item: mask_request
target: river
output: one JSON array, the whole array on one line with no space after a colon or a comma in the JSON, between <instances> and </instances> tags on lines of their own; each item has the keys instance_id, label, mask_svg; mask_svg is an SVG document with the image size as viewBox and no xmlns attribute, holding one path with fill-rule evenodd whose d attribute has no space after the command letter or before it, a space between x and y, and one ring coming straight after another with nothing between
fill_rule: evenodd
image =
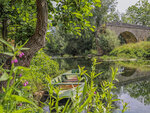
<instances>
[{"instance_id":1,"label":"river","mask_svg":"<svg viewBox=\"0 0 150 113\"><path fill-rule=\"evenodd\" d=\"M118 73L116 77L119 81L120 82L115 82L115 83L117 87L114 91L113 89L113 94L115 94L118 99L122 99L123 101L128 103L128 110L124 113L150 113L150 69L150 61L130 61L122 62L116 61L111 62L101 61L101 63L97 65L96 70L98 72L104 72L100 76L95 79L95 83L99 85L100 81L107 79L109 79L111 76L111 68L118 69ZM59 68L62 69L71 70L69 69L74 69L78 68L78 65L82 67L83 66L85 66L85 69L90 70L91 68L92 63L91 59L87 58L56 58L58 59L54 59L59 63ZM116 105L118 108L122 108L123 107L121 102L117 102ZM117 110L115 110L114 113L121 113L121 111Z\"/></svg>"}]
</instances>

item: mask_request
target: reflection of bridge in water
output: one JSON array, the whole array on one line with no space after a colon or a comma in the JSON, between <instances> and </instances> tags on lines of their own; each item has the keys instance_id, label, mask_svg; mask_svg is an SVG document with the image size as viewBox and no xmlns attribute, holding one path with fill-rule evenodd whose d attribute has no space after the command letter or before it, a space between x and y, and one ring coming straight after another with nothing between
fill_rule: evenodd
<instances>
[{"instance_id":1,"label":"reflection of bridge in water","mask_svg":"<svg viewBox=\"0 0 150 113\"><path fill-rule=\"evenodd\" d=\"M130 71L130 75L128 75L128 73L119 74L115 77L119 80L119 82L115 82L117 86L127 85L134 82L146 80L150 79L150 71L144 72L142 72L138 70L133 69L131 70Z\"/></svg>"}]
</instances>

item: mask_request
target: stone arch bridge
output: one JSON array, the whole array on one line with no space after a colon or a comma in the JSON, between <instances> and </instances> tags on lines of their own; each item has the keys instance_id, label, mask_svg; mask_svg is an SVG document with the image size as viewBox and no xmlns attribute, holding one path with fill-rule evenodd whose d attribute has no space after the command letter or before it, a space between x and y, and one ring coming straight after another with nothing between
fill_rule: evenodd
<instances>
[{"instance_id":1,"label":"stone arch bridge","mask_svg":"<svg viewBox=\"0 0 150 113\"><path fill-rule=\"evenodd\" d=\"M118 37L122 37L124 39L125 43L133 43L141 41L145 41L146 40L150 37L150 27L142 26L138 25L126 24L127 23L112 22L113 23L108 23L106 24L106 28L107 28L115 32L116 33Z\"/></svg>"}]
</instances>

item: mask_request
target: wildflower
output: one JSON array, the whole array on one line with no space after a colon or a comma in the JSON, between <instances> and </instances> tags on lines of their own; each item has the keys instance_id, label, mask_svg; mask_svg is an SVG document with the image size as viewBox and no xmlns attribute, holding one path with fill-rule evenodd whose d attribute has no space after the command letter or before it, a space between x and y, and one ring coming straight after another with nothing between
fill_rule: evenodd
<instances>
[{"instance_id":1,"label":"wildflower","mask_svg":"<svg viewBox=\"0 0 150 113\"><path fill-rule=\"evenodd\" d=\"M96 94L96 92L93 93Z\"/></svg>"},{"instance_id":2,"label":"wildflower","mask_svg":"<svg viewBox=\"0 0 150 113\"><path fill-rule=\"evenodd\" d=\"M26 81L26 84L28 84L28 81Z\"/></svg>"},{"instance_id":3,"label":"wildflower","mask_svg":"<svg viewBox=\"0 0 150 113\"><path fill-rule=\"evenodd\" d=\"M22 103L20 103L19 106L22 106Z\"/></svg>"},{"instance_id":4,"label":"wildflower","mask_svg":"<svg viewBox=\"0 0 150 113\"><path fill-rule=\"evenodd\" d=\"M23 55L24 57L24 53L22 51L19 55L19 56L21 59Z\"/></svg>"},{"instance_id":5,"label":"wildflower","mask_svg":"<svg viewBox=\"0 0 150 113\"><path fill-rule=\"evenodd\" d=\"M15 58L14 60L11 60L11 64L16 63L19 61Z\"/></svg>"},{"instance_id":6,"label":"wildflower","mask_svg":"<svg viewBox=\"0 0 150 113\"><path fill-rule=\"evenodd\" d=\"M17 63L19 61L16 59L14 59L14 63Z\"/></svg>"},{"instance_id":7,"label":"wildflower","mask_svg":"<svg viewBox=\"0 0 150 113\"><path fill-rule=\"evenodd\" d=\"M20 78L22 75L23 74L19 74Z\"/></svg>"},{"instance_id":8,"label":"wildflower","mask_svg":"<svg viewBox=\"0 0 150 113\"><path fill-rule=\"evenodd\" d=\"M22 85L27 86L28 82L29 81L24 81L26 82Z\"/></svg>"},{"instance_id":9,"label":"wildflower","mask_svg":"<svg viewBox=\"0 0 150 113\"><path fill-rule=\"evenodd\" d=\"M24 56L24 53L22 51L22 56Z\"/></svg>"},{"instance_id":10,"label":"wildflower","mask_svg":"<svg viewBox=\"0 0 150 113\"><path fill-rule=\"evenodd\" d=\"M15 61L11 60L11 64L15 63L13 62Z\"/></svg>"}]
</instances>

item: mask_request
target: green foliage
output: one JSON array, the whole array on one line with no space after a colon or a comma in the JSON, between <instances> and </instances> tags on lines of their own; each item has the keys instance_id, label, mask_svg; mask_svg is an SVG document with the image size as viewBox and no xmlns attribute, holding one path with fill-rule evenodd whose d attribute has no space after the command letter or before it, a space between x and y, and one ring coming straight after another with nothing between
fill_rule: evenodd
<instances>
[{"instance_id":1,"label":"green foliage","mask_svg":"<svg viewBox=\"0 0 150 113\"><path fill-rule=\"evenodd\" d=\"M95 33L94 31L100 27L100 25L109 20L110 21L116 20L117 16L113 16L113 15L115 11L116 1L114 0L101 0L101 7L94 5L92 6L95 6L90 9L88 9L88 8L92 3L92 1L88 1L89 3L89 6L86 6L87 4L83 8L84 2L83 5L82 3L84 1L76 2L71 1L72 4L70 6L65 4L69 4L70 2L70 0L68 1L64 2L60 2L62 3L62 6L56 5L56 15L61 8L62 10L62 15L57 15L53 16L55 17L52 23L57 24L55 30L56 30L53 35L53 36L50 35L51 37L48 36L49 40L47 46L47 50L46 52L50 55L60 55L67 54L75 56L76 55L86 55L90 53L91 49L96 50L95 39ZM85 12L89 11L89 15L87 15L88 13L83 14L82 10L83 11ZM75 11L74 8L76 7L81 7ZM66 31L69 29L71 31ZM75 3L77 4L75 6L74 2ZM79 6L80 2L82 5L80 5ZM73 12L71 15L70 12ZM73 8L69 8L72 6ZM77 10L81 9L80 10L80 11ZM71 17L71 18L69 17L70 15Z\"/></svg>"},{"instance_id":2,"label":"green foliage","mask_svg":"<svg viewBox=\"0 0 150 113\"><path fill-rule=\"evenodd\" d=\"M56 70L57 72L58 65L53 61L49 59L49 57L42 52L40 51L34 58L31 64L32 64L30 68L30 69L25 67L19 66L15 66L13 62L10 70L5 70L7 69L0 68L2 76L1 75L0 81L8 79L6 87L2 87L3 92L0 95L0 110L4 112L5 113L17 113L24 112L43 113L43 108L39 107L37 102L33 96L35 79L45 79L47 82L42 82L41 86L45 83L45 85L49 88L49 94L50 96L48 105L49 107L50 112L55 109L57 113L70 113L81 112L84 110L88 112L89 113L93 112L96 113L102 112L111 113L113 109L115 109L114 105L113 104L114 101L119 101L119 99L114 99L114 96L111 91L115 87L113 83L114 80L118 70L113 70L112 68L112 77L110 81L104 81L100 83L101 87L101 92L97 92L97 87L95 83L94 82L94 78L95 78L101 74L101 73L96 74L98 73L95 72L97 63L95 58L94 59L91 72L89 75L85 69L84 71L84 67L79 67L80 72L81 70L80 76L78 76L78 84L79 86L79 82L82 78L81 75L86 74L89 78L89 83L85 81L84 89L80 92L81 87L77 87L75 91L75 97L73 96L71 97L72 103L67 102L65 106L59 106L59 101L65 98L66 97L59 97L60 91L59 87L54 87L54 83L53 85L51 81L52 80L49 74L54 74ZM14 47L4 41L1 41L4 43L9 46L12 50L14 52L10 53L15 57L19 54L20 50L25 50L22 45ZM125 104L123 110L122 109L123 113L126 109L127 104ZM39 78L43 76L38 73L45 74L46 76L43 78ZM17 75L21 73L22 73L22 77ZM52 95L55 93L57 96ZM52 70L49 69L52 68ZM51 71L53 72L48 72Z\"/></svg>"},{"instance_id":3,"label":"green foliage","mask_svg":"<svg viewBox=\"0 0 150 113\"><path fill-rule=\"evenodd\" d=\"M48 74L49 76L53 76L57 74L59 70L59 66L58 63L53 60L50 59L52 58L47 55L41 50L36 54L35 58L34 56L31 62L31 67L35 68L34 67L38 70L35 71L42 73L44 76L44 74Z\"/></svg>"},{"instance_id":4,"label":"green foliage","mask_svg":"<svg viewBox=\"0 0 150 113\"><path fill-rule=\"evenodd\" d=\"M1 74L0 81L3 81L7 80L7 84L6 87L2 86L1 86L3 91L0 95L0 108L1 112L8 113L32 112L42 112L43 110L39 107L37 105L36 100L35 102L32 95L31 94L33 93L23 89L26 89L23 86L22 82L21 77L18 76L17 73L22 70L26 71L30 69L20 66L15 66L13 62L10 70L4 69L2 67L0 68ZM0 40L4 43L11 48L12 52L11 55L13 55L12 61L18 54L19 54L20 50L24 50L24 48L21 48L25 45L17 45L16 47L10 46L12 45L3 40ZM24 105L20 105L21 102ZM17 63L16 61L15 63Z\"/></svg>"},{"instance_id":5,"label":"green foliage","mask_svg":"<svg viewBox=\"0 0 150 113\"><path fill-rule=\"evenodd\" d=\"M113 32L109 30L105 30L107 31L104 33L99 34L98 38L98 42L100 47L103 51L104 53L102 54L107 54L115 48L119 46L120 44L120 42L116 34Z\"/></svg>"},{"instance_id":6,"label":"green foliage","mask_svg":"<svg viewBox=\"0 0 150 113\"><path fill-rule=\"evenodd\" d=\"M92 49L92 45L93 39L91 38L77 38L79 39L75 38L72 38L68 40L68 43L65 49L65 52L68 54L70 54L74 56L77 55L82 55L88 51L90 51L91 47Z\"/></svg>"},{"instance_id":7,"label":"green foliage","mask_svg":"<svg viewBox=\"0 0 150 113\"><path fill-rule=\"evenodd\" d=\"M24 42L32 36L36 25L36 11L35 0L19 0L21 1L8 0L2 1L4 0L0 0L0 8L1 12L0 17L0 21L2 21L6 20L8 25L7 26L5 29L7 29L8 33L6 39L10 38L11 39L15 40L16 44L17 43L21 41Z\"/></svg>"},{"instance_id":8,"label":"green foliage","mask_svg":"<svg viewBox=\"0 0 150 113\"><path fill-rule=\"evenodd\" d=\"M89 31L91 30L82 30L82 36L78 36L70 33L66 34L63 34L63 32L60 28L59 29L57 25L56 28L56 29L49 34L46 39L47 39L47 42L46 49L45 49L47 54L52 55L62 55L67 54L75 56L76 55L83 55L87 53L89 53L90 49L94 48L94 36L92 32Z\"/></svg>"},{"instance_id":9,"label":"green foliage","mask_svg":"<svg viewBox=\"0 0 150 113\"><path fill-rule=\"evenodd\" d=\"M150 16L147 15L150 15L150 4L148 0L138 0L138 2L134 5L130 6L127 10L127 12L123 15L122 16L122 21L126 23L136 24L141 25L145 25L150 26L150 21L149 23L150 17Z\"/></svg>"},{"instance_id":10,"label":"green foliage","mask_svg":"<svg viewBox=\"0 0 150 113\"><path fill-rule=\"evenodd\" d=\"M59 27L66 33L68 32L73 34L76 35L80 35L81 37L81 30L89 28L92 30L93 30L93 25L92 27L90 23L87 19L87 17L93 16L92 12L91 11L94 7L95 6L100 7L101 5L101 4L100 0L91 0L93 1L85 0L78 1L74 0L68 0L66 1L58 0L56 1L55 2L56 6L55 7L53 6L54 19L53 17L52 22L52 26L56 26L57 25Z\"/></svg>"},{"instance_id":11,"label":"green foliage","mask_svg":"<svg viewBox=\"0 0 150 113\"><path fill-rule=\"evenodd\" d=\"M123 45L113 50L110 54L111 56L115 56L123 58L135 58L144 59L148 59L150 56L150 42L139 42L134 44L132 43L124 45Z\"/></svg>"},{"instance_id":12,"label":"green foliage","mask_svg":"<svg viewBox=\"0 0 150 113\"><path fill-rule=\"evenodd\" d=\"M96 30L97 29L102 25L107 22L115 21L118 20L118 16L116 12L115 11L116 4L116 0L101 0L101 7L94 7L93 12L92 11L93 15L93 16L94 17L90 18L90 21L94 24L92 25L96 26Z\"/></svg>"},{"instance_id":13,"label":"green foliage","mask_svg":"<svg viewBox=\"0 0 150 113\"><path fill-rule=\"evenodd\" d=\"M31 83L29 84L33 87L28 88L34 92L43 90L47 89L47 85L46 85L47 83L45 78L47 77L45 76L49 76L54 77L60 74L62 72L60 71L59 70L59 66L57 62L53 60L41 50L33 57L33 58L31 62L30 69L30 71L20 72L20 74L21 72L23 76L22 79L24 81L26 80Z\"/></svg>"},{"instance_id":14,"label":"green foliage","mask_svg":"<svg viewBox=\"0 0 150 113\"><path fill-rule=\"evenodd\" d=\"M65 37L62 36L60 32L62 31L58 29L58 27L55 28L57 29L50 31L52 32L48 34L46 38L47 40L47 42L45 50L48 55L62 55L66 52L64 52L67 42L65 41Z\"/></svg>"}]
</instances>

